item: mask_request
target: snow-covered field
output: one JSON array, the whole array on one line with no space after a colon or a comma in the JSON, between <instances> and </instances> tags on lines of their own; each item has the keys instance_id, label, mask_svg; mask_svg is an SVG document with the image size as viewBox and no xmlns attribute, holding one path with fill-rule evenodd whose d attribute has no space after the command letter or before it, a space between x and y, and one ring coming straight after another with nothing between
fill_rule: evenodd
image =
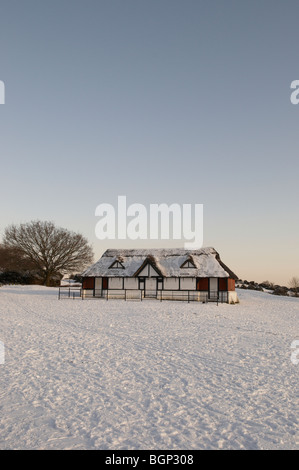
<instances>
[{"instance_id":1,"label":"snow-covered field","mask_svg":"<svg viewBox=\"0 0 299 470\"><path fill-rule=\"evenodd\" d=\"M5 345L5 363L0 366L0 449L7 449L295 449L299 449L298 414L298 382L299 366L291 362L291 342L299 337L299 300L294 298L276 297L265 293L239 290L240 305L145 301L141 302L127 302L120 300L57 300L57 289L34 286L10 287L0 288L0 339Z\"/></svg>"}]
</instances>

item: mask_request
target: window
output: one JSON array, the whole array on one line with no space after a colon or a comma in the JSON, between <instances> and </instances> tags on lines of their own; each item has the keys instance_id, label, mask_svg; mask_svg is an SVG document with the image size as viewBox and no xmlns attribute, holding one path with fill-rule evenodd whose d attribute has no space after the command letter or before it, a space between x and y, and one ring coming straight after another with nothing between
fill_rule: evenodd
<instances>
[{"instance_id":1,"label":"window","mask_svg":"<svg viewBox=\"0 0 299 470\"><path fill-rule=\"evenodd\" d=\"M195 266L192 260L188 259L190 260L186 260L181 266L181 268L195 268Z\"/></svg>"},{"instance_id":2,"label":"window","mask_svg":"<svg viewBox=\"0 0 299 470\"><path fill-rule=\"evenodd\" d=\"M113 262L109 269L124 269L124 267L122 263L118 260L117 260Z\"/></svg>"},{"instance_id":3,"label":"window","mask_svg":"<svg viewBox=\"0 0 299 470\"><path fill-rule=\"evenodd\" d=\"M162 277L158 277L157 280L157 290L163 290L163 279Z\"/></svg>"}]
</instances>

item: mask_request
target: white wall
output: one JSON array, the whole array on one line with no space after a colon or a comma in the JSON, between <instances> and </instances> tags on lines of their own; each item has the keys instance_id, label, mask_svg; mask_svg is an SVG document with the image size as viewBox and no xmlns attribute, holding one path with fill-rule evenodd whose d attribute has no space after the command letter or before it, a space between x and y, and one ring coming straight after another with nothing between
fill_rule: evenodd
<instances>
[{"instance_id":1,"label":"white wall","mask_svg":"<svg viewBox=\"0 0 299 470\"><path fill-rule=\"evenodd\" d=\"M169 289L175 290L179 289L179 279L177 278L164 278L164 289L167 290L171 290Z\"/></svg>"},{"instance_id":2,"label":"white wall","mask_svg":"<svg viewBox=\"0 0 299 470\"><path fill-rule=\"evenodd\" d=\"M181 290L196 290L196 279L194 278L181 278L180 285L181 283Z\"/></svg>"},{"instance_id":3,"label":"white wall","mask_svg":"<svg viewBox=\"0 0 299 470\"><path fill-rule=\"evenodd\" d=\"M138 289L138 278L125 278L124 281L124 288L127 289Z\"/></svg>"},{"instance_id":4,"label":"white wall","mask_svg":"<svg viewBox=\"0 0 299 470\"><path fill-rule=\"evenodd\" d=\"M123 283L123 278L119 277L110 277L108 283L109 281L108 287L109 285L109 289L122 289Z\"/></svg>"}]
</instances>

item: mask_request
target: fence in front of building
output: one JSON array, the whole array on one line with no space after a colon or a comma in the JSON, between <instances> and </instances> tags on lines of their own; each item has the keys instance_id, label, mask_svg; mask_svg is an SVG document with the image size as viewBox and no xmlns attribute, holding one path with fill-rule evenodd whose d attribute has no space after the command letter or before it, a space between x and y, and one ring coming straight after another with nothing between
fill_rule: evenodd
<instances>
[{"instance_id":1,"label":"fence in front of building","mask_svg":"<svg viewBox=\"0 0 299 470\"><path fill-rule=\"evenodd\" d=\"M109 290L96 289L87 290L80 287L71 287L59 286L58 299L104 299L108 301L113 299L132 300L136 300L141 301L149 299L156 299L162 302L168 300L185 301L189 303L195 301L205 303L211 302L222 303L228 303L228 291L217 291L203 292L191 290L172 291L160 290L135 289Z\"/></svg>"}]
</instances>

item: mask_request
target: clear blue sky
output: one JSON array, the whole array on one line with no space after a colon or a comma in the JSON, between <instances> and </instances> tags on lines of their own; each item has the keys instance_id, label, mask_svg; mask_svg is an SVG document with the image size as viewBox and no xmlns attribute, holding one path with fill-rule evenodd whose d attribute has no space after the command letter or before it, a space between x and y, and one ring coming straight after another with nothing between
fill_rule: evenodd
<instances>
[{"instance_id":1,"label":"clear blue sky","mask_svg":"<svg viewBox=\"0 0 299 470\"><path fill-rule=\"evenodd\" d=\"M2 0L0 19L0 79L5 83L6 103L0 106L0 148L1 164L0 183L1 217L0 236L7 225L36 219L52 220L58 225L83 233L92 242L97 259L107 247L132 246L132 242L100 242L93 234L97 220L94 214L97 205L104 202L116 204L118 195L126 195L129 203L204 204L204 246L214 246L228 265L242 278L287 283L291 276L299 275L298 223L299 178L298 147L299 107L290 103L290 83L299 78L298 44L299 40L299 1L249 0L84 0Z\"/></svg>"}]
</instances>

